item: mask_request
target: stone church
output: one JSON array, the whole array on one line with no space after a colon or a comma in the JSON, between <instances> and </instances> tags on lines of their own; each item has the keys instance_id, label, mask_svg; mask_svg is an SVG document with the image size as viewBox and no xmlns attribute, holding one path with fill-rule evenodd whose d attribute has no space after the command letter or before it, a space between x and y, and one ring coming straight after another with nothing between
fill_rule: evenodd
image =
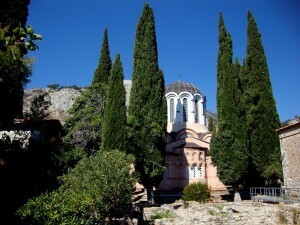
<instances>
[{"instance_id":1,"label":"stone church","mask_svg":"<svg viewBox=\"0 0 300 225\"><path fill-rule=\"evenodd\" d=\"M208 131L207 123L206 102L206 98L197 87L190 83L178 81L170 84L165 87L165 94L167 102L168 118L167 133L167 141L165 159L166 170L164 174L163 179L158 188L158 190L165 191L172 191L181 190L188 184L198 182L206 183L212 192L223 192L227 190L225 186L220 181L217 176L217 172L216 167L213 166L209 155L210 141L212 133Z\"/></svg>"}]
</instances>

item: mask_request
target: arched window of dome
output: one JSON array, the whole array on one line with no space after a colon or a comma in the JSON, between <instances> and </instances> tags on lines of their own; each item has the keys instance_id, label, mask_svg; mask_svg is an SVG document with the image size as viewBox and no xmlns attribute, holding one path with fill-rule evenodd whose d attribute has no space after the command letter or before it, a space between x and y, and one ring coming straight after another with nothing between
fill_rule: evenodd
<instances>
[{"instance_id":1,"label":"arched window of dome","mask_svg":"<svg viewBox=\"0 0 300 225\"><path fill-rule=\"evenodd\" d=\"M170 100L169 115L170 124L171 123L175 122L174 121L174 100L172 97Z\"/></svg>"},{"instance_id":2,"label":"arched window of dome","mask_svg":"<svg viewBox=\"0 0 300 225\"><path fill-rule=\"evenodd\" d=\"M188 105L187 98L183 98L183 122L187 122L188 120Z\"/></svg>"},{"instance_id":3,"label":"arched window of dome","mask_svg":"<svg viewBox=\"0 0 300 225\"><path fill-rule=\"evenodd\" d=\"M199 123L199 101L197 98L195 101L195 123Z\"/></svg>"}]
</instances>

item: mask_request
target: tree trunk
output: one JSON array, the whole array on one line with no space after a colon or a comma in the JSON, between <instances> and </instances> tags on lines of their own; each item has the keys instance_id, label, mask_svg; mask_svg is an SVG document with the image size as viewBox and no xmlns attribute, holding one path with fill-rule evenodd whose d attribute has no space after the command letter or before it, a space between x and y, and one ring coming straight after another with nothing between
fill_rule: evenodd
<instances>
[{"instance_id":1,"label":"tree trunk","mask_svg":"<svg viewBox=\"0 0 300 225\"><path fill-rule=\"evenodd\" d=\"M154 187L151 187L153 186L147 188L147 200L149 204L154 204L153 188Z\"/></svg>"},{"instance_id":2,"label":"tree trunk","mask_svg":"<svg viewBox=\"0 0 300 225\"><path fill-rule=\"evenodd\" d=\"M239 186L238 185L234 185L234 202L241 202L242 201L239 191Z\"/></svg>"}]
</instances>

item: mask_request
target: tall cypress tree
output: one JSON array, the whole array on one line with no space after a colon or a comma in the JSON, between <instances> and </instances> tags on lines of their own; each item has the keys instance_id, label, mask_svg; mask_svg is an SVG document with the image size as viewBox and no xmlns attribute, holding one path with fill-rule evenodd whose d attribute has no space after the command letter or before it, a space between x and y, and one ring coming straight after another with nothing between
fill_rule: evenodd
<instances>
[{"instance_id":1,"label":"tall cypress tree","mask_svg":"<svg viewBox=\"0 0 300 225\"><path fill-rule=\"evenodd\" d=\"M127 135L126 126L126 92L123 83L124 78L122 64L119 53L117 54L114 62L112 67L111 74L109 78L108 87L108 91L105 108L104 115L102 135L102 144L101 149L104 150L115 150L113 149L124 150L126 147L126 139Z\"/></svg>"},{"instance_id":2,"label":"tall cypress tree","mask_svg":"<svg viewBox=\"0 0 300 225\"><path fill-rule=\"evenodd\" d=\"M251 161L250 166L251 175L248 182L258 181L257 174L260 176L260 184L264 184L264 180L275 180L281 177L281 169L279 143L279 138L276 130L280 125L279 117L277 113L275 101L273 95L266 58L259 31L255 20L250 12L248 12L247 21L248 19L247 34L248 38L247 43L247 53L241 78L242 82L243 97L247 126L247 132L249 144L249 153Z\"/></svg>"},{"instance_id":3,"label":"tall cypress tree","mask_svg":"<svg viewBox=\"0 0 300 225\"><path fill-rule=\"evenodd\" d=\"M112 62L111 62L109 46L108 39L108 33L107 28L105 28L102 45L101 53L98 66L95 71L94 73L93 82L91 83L102 83L107 84L111 68L111 66Z\"/></svg>"},{"instance_id":4,"label":"tall cypress tree","mask_svg":"<svg viewBox=\"0 0 300 225\"><path fill-rule=\"evenodd\" d=\"M65 141L78 149L82 149L88 154L92 154L100 148L102 139L102 124L107 92L108 79L110 75L111 65L111 59L109 53L109 49L107 29L105 29L103 38L103 42L101 52L99 63L95 71L92 83L84 93L79 98L78 97L70 110L71 116L66 123L65 128L67 130L67 134L64 139Z\"/></svg>"},{"instance_id":5,"label":"tall cypress tree","mask_svg":"<svg viewBox=\"0 0 300 225\"><path fill-rule=\"evenodd\" d=\"M211 142L210 150L211 152L213 162L217 167L218 175L220 179L224 184L233 186L237 194L234 199L236 200L240 199L238 188L240 184L242 184L244 178L247 170L247 158L244 135L241 135L243 124L240 118L239 98L240 94L238 83L239 65L237 61L234 65L232 62L232 42L230 34L226 30L222 15L220 12L219 25L219 46L217 78L218 85L217 96L219 127L218 131L214 133Z\"/></svg>"},{"instance_id":6,"label":"tall cypress tree","mask_svg":"<svg viewBox=\"0 0 300 225\"><path fill-rule=\"evenodd\" d=\"M166 101L164 95L164 79L163 74L158 67L158 57L154 17L152 8L145 4L137 26L133 60L133 69L132 84L128 114L129 114L128 123L129 121L129 134L133 153L136 159L135 165L135 169L140 175L140 182L147 188L148 194L148 200L152 202L152 193L153 185L158 185L162 177L162 165L164 161L165 140L166 136Z\"/></svg>"}]
</instances>

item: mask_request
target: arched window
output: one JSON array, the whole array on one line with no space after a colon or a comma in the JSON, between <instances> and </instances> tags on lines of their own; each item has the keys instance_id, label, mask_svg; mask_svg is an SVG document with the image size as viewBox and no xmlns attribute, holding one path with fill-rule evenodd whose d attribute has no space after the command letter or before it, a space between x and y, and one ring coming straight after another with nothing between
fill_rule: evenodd
<instances>
[{"instance_id":1,"label":"arched window","mask_svg":"<svg viewBox=\"0 0 300 225\"><path fill-rule=\"evenodd\" d=\"M202 166L198 167L197 167L196 163L195 166L194 164L191 168L188 164L186 167L186 179L193 178L201 178L203 177Z\"/></svg>"},{"instance_id":2,"label":"arched window","mask_svg":"<svg viewBox=\"0 0 300 225\"><path fill-rule=\"evenodd\" d=\"M192 169L192 178L197 178L198 177L198 173L196 165L194 165Z\"/></svg>"},{"instance_id":3,"label":"arched window","mask_svg":"<svg viewBox=\"0 0 300 225\"><path fill-rule=\"evenodd\" d=\"M170 99L170 103L169 112L170 123L173 123L174 121L174 99L172 99L174 98Z\"/></svg>"},{"instance_id":4,"label":"arched window","mask_svg":"<svg viewBox=\"0 0 300 225\"><path fill-rule=\"evenodd\" d=\"M199 102L197 98L195 101L195 122L198 123L199 123Z\"/></svg>"},{"instance_id":5,"label":"arched window","mask_svg":"<svg viewBox=\"0 0 300 225\"><path fill-rule=\"evenodd\" d=\"M188 107L187 98L184 98L183 101L183 122L187 122L188 120Z\"/></svg>"},{"instance_id":6,"label":"arched window","mask_svg":"<svg viewBox=\"0 0 300 225\"><path fill-rule=\"evenodd\" d=\"M201 178L203 177L202 168L202 166L201 166L197 168L198 172L198 177Z\"/></svg>"}]
</instances>

